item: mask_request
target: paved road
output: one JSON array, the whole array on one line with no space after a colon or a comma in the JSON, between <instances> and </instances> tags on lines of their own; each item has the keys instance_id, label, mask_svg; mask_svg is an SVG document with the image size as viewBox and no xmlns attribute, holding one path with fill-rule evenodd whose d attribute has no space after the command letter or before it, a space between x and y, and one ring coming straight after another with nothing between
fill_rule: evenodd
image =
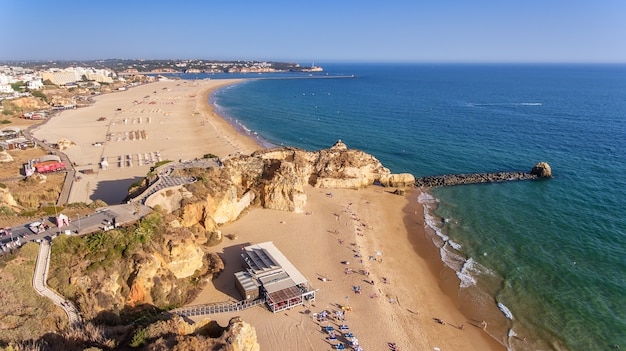
<instances>
[{"instance_id":1,"label":"paved road","mask_svg":"<svg viewBox=\"0 0 626 351\"><path fill-rule=\"evenodd\" d=\"M16 241L21 245L30 241L36 241L51 240L59 234L82 235L91 233L107 229L112 229L113 226L123 226L131 223L146 215L152 211L150 208L138 203L131 203L127 204L114 205L101 208L94 213L83 217L71 218L69 225L58 228L54 222L54 218L46 219L44 222L49 225L49 229L35 233L28 227L31 222L10 228L12 235L7 235L0 237L0 244L8 251L11 240ZM0 247L0 254L4 253L1 246Z\"/></svg>"},{"instance_id":2,"label":"paved road","mask_svg":"<svg viewBox=\"0 0 626 351\"><path fill-rule=\"evenodd\" d=\"M46 282L50 259L50 244L46 239L40 242L40 249L37 259L36 266L33 278L33 287L39 294L50 299L56 305L62 308L66 313L69 320L69 324L71 328L78 328L82 326L82 321L78 311L74 305L63 297L47 287Z\"/></svg>"}]
</instances>

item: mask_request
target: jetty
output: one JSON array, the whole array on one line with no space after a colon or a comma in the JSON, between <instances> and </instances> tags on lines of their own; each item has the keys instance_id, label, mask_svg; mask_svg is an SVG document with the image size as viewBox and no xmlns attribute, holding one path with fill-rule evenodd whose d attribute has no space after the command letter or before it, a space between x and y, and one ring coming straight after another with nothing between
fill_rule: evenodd
<instances>
[{"instance_id":1,"label":"jetty","mask_svg":"<svg viewBox=\"0 0 626 351\"><path fill-rule=\"evenodd\" d=\"M471 184L499 182L518 180L527 180L548 178L552 178L552 173L551 168L547 162L540 162L532 168L530 172L517 171L509 172L482 173L462 174L449 174L445 175L421 177L415 179L415 187L426 187L426 188Z\"/></svg>"}]
</instances>

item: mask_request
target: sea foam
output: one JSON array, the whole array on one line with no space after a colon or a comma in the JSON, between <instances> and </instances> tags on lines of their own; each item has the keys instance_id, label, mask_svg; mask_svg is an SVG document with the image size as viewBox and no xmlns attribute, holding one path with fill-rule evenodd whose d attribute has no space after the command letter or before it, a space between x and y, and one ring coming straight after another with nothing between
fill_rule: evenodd
<instances>
[{"instance_id":1,"label":"sea foam","mask_svg":"<svg viewBox=\"0 0 626 351\"><path fill-rule=\"evenodd\" d=\"M498 302L497 306L500 309L507 319L512 320L514 319L512 312L501 302Z\"/></svg>"}]
</instances>

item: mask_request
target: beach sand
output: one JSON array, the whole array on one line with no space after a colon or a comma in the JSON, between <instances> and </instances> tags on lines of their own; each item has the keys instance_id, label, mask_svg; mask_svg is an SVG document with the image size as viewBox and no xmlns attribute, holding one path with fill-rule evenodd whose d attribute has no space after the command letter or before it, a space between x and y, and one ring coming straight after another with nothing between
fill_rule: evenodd
<instances>
[{"instance_id":1,"label":"beach sand","mask_svg":"<svg viewBox=\"0 0 626 351\"><path fill-rule=\"evenodd\" d=\"M68 202L91 202L99 198L110 204L120 203L125 197L129 186L147 175L154 160L185 160L199 158L208 153L224 158L237 152L249 153L261 147L251 138L238 134L233 127L221 118L217 118L211 105L207 104L209 94L217 88L238 82L238 80L203 80L199 81L167 80L133 87L125 91L95 96L93 106L64 111L33 130L34 136L49 143L56 143L63 138L75 143L64 151L76 166L80 180L73 183ZM105 158L109 165L105 170L100 167L100 163ZM128 157L132 160L129 164Z\"/></svg>"},{"instance_id":2,"label":"beach sand","mask_svg":"<svg viewBox=\"0 0 626 351\"><path fill-rule=\"evenodd\" d=\"M363 190L307 189L308 199L304 214L299 214L256 208L251 210L236 222L222 227L223 234L235 234L236 240L226 240L213 250L219 252L226 264L226 270L190 305L231 300L237 300L241 298L234 285L233 273L241 269L239 254L242 246L271 240L312 284L317 290L316 302L275 314L263 307L256 307L242 312L210 316L224 327L232 316L240 316L255 327L262 350L331 350L331 344L322 328L328 324L337 328L339 321L318 322L313 314L324 310L335 311L348 304L353 310L345 314L346 322L364 350L388 350L388 343L395 343L400 350L505 350L482 330L480 316L473 320L462 315L457 307L457 302L441 289L450 284L432 272L444 269L434 248L425 237L422 207L417 201L417 191L401 196L391 194L389 189L373 186ZM353 286L361 286L361 294L353 293ZM360 269L368 271L369 275L359 274ZM355 273L345 274L346 268L352 269ZM454 294L455 288L447 293ZM347 341L339 337L338 341Z\"/></svg>"},{"instance_id":3,"label":"beach sand","mask_svg":"<svg viewBox=\"0 0 626 351\"><path fill-rule=\"evenodd\" d=\"M308 200L303 214L256 208L249 209L239 220L221 227L223 234L236 234L235 240L226 239L211 250L220 254L226 265L225 271L203 290L191 305L241 299L234 285L233 273L241 269L240 252L242 245L272 241L318 291L315 303L275 314L260 306L239 313L207 316L224 327L233 316L240 316L255 327L261 350L331 350L331 343L321 328L329 324L337 326L335 321L319 323L312 315L323 310L338 310L346 304L353 310L345 314L346 322L365 350L389 350L388 343L395 343L398 350L506 350L487 335L480 325L481 316L462 316L456 300L457 278L443 268L438 252L425 236L423 208L417 201L418 189L400 197L381 187L373 186L363 190L307 189ZM53 142L65 137L76 144L65 151L79 169L93 169L94 174L83 174L71 191L70 202L89 202L97 198L116 204L124 198L126 187L148 173L150 165L118 167L116 160L121 156L159 152L163 160L192 159L210 153L223 157L239 152L248 154L259 148L254 139L240 133L213 112L207 97L213 89L238 82L234 80L204 81L164 81L132 88L127 91L98 96L94 106L63 112L34 131L36 137ZM129 140L125 132L145 130L149 139ZM107 170L99 170L98 164L104 156L110 162ZM361 294L353 293L353 286L361 286ZM104 146L93 146L97 141L104 141ZM105 139L109 133L115 133L115 138ZM359 274L360 269L368 271L369 275ZM346 274L345 268L351 269L356 273Z\"/></svg>"}]
</instances>

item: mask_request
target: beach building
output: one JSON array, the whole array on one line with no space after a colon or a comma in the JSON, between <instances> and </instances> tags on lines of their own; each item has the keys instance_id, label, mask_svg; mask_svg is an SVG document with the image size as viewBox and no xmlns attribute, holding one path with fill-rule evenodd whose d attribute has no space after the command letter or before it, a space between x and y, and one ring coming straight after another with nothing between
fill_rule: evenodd
<instances>
[{"instance_id":1,"label":"beach building","mask_svg":"<svg viewBox=\"0 0 626 351\"><path fill-rule=\"evenodd\" d=\"M307 301L315 301L315 291L309 284L307 280L276 247L272 242L265 242L244 247L241 254L244 271L235 273L235 282L238 289L246 301L251 301L257 299L263 299L270 310L275 313L300 305Z\"/></svg>"},{"instance_id":2,"label":"beach building","mask_svg":"<svg viewBox=\"0 0 626 351\"><path fill-rule=\"evenodd\" d=\"M0 147L4 150L13 150L25 148L21 145L25 145L27 141L27 139L23 137L19 137L17 138L6 139L1 141L0 142Z\"/></svg>"},{"instance_id":3,"label":"beach building","mask_svg":"<svg viewBox=\"0 0 626 351\"><path fill-rule=\"evenodd\" d=\"M6 127L0 130L0 137L5 139L16 138L20 136L21 134L21 129L17 127Z\"/></svg>"}]
</instances>

